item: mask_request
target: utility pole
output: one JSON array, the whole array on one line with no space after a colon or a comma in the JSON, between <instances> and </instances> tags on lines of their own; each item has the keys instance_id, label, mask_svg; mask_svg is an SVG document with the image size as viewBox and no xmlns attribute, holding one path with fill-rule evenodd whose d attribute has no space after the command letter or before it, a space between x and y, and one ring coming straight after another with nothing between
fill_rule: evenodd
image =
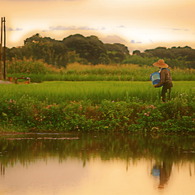
<instances>
[{"instance_id":1,"label":"utility pole","mask_svg":"<svg viewBox=\"0 0 195 195\"><path fill-rule=\"evenodd\" d=\"M6 65L6 28L5 21L6 23L5 17L1 17L1 29L0 44L0 79L4 78L2 79L6 80L6 72L7 74Z\"/></svg>"},{"instance_id":2,"label":"utility pole","mask_svg":"<svg viewBox=\"0 0 195 195\"><path fill-rule=\"evenodd\" d=\"M3 55L4 53L3 57L4 71L4 80L6 80L7 69L6 66L6 27L5 23L6 21L4 16L3 20L4 26L3 24L4 34L4 46Z\"/></svg>"},{"instance_id":3,"label":"utility pole","mask_svg":"<svg viewBox=\"0 0 195 195\"><path fill-rule=\"evenodd\" d=\"M2 25L3 27L3 22L2 21L3 21L1 17L1 24L0 38L0 81L3 77L2 69L3 71L2 66L2 40L3 36L2 38L3 33L3 29Z\"/></svg>"}]
</instances>

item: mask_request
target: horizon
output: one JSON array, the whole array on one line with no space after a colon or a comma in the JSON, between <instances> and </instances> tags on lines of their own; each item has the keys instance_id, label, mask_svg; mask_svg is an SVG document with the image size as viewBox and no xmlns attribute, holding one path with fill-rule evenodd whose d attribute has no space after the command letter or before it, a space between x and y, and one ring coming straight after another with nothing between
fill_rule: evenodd
<instances>
[{"instance_id":1,"label":"horizon","mask_svg":"<svg viewBox=\"0 0 195 195\"><path fill-rule=\"evenodd\" d=\"M162 46L157 46L153 48L147 48L144 50L139 52L145 52L145 50L155 49L159 47L165 47L166 49L170 49L174 47L178 48L179 47L183 48L184 47L190 47L191 49L195 49L195 48L191 47L187 45L183 46L172 46L168 47ZM74 33L76 34L71 34L66 37L64 37L61 39L56 39L52 37L47 36L48 37L55 40L56 41L62 41L63 39L68 37L69 36L79 34L85 37L94 36L96 36L96 35L91 35L85 36L79 33ZM37 34L40 34L38 35L42 38L47 37L45 36L43 36L39 33L34 33L36 34L32 34L31 36L25 38L29 38ZM107 44L107 43L102 41L98 36L96 37L101 41L104 43L102 44ZM23 46L24 44L23 45L15 46L13 46L17 48ZM137 50L135 50L129 51L130 55L133 51L135 51ZM121 44L120 42L116 42L117 45L117 43ZM23 40L23 44L24 42L26 40ZM115 44L114 42L110 44ZM11 48L13 47L9 47L7 48ZM125 43L124 45L126 46Z\"/></svg>"},{"instance_id":2,"label":"horizon","mask_svg":"<svg viewBox=\"0 0 195 195\"><path fill-rule=\"evenodd\" d=\"M175 47L187 47L195 48L195 27L193 19L195 15L193 8L195 4L194 0L172 0L171 2L168 0L158 0L158 2L154 0L70 0L1 0L1 5L0 9L1 17L6 17L7 47L16 47L23 46L25 39L32 36L37 33L44 37L50 37L56 40L61 40L64 38L74 34L80 34L84 36L96 35L103 43L121 43L128 47L130 53L135 50L145 51L147 49L152 49L158 47L164 47L168 48Z\"/></svg>"}]
</instances>

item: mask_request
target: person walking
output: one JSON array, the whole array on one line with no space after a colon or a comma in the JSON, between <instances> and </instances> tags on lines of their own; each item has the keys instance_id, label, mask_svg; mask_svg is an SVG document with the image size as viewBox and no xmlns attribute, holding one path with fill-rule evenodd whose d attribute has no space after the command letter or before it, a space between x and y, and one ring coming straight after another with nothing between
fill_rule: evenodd
<instances>
[{"instance_id":1,"label":"person walking","mask_svg":"<svg viewBox=\"0 0 195 195\"><path fill-rule=\"evenodd\" d=\"M163 59L159 59L157 62L153 63L153 66L159 67L161 69L159 70L160 76L160 81L159 83L154 85L155 89L157 87L162 87L161 96L163 102L166 102L167 100L166 96L168 92L168 100L170 100L171 89L173 86L171 74L169 69L167 68L169 67L168 64L165 63Z\"/></svg>"}]
</instances>

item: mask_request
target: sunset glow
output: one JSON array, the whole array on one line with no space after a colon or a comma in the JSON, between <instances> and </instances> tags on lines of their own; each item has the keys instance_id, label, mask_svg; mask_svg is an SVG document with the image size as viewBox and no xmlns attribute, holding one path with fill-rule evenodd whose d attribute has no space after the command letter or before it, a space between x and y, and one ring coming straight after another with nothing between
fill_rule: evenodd
<instances>
[{"instance_id":1,"label":"sunset glow","mask_svg":"<svg viewBox=\"0 0 195 195\"><path fill-rule=\"evenodd\" d=\"M119 42L128 46L131 51L138 49L143 50L148 48L152 48L160 46L168 47L177 46L189 46L195 49L195 27L194 22L195 14L194 10L195 4L195 0L171 0L114 0L1 0L0 5L0 9L1 17L6 17L7 35L7 46L10 47L23 45L24 40L36 33L40 33L41 36L48 36L52 38L61 40L65 37L74 34L79 33L85 36L94 35L98 36L103 42L108 42L112 43Z\"/></svg>"}]
</instances>

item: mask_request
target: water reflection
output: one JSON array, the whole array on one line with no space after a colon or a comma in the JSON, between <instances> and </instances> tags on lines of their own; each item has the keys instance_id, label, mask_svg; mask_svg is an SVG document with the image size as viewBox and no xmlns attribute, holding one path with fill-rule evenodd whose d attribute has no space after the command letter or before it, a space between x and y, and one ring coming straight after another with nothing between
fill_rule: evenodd
<instances>
[{"instance_id":1,"label":"water reflection","mask_svg":"<svg viewBox=\"0 0 195 195\"><path fill-rule=\"evenodd\" d=\"M163 190L166 195L173 194L181 195L184 190L189 195L195 194L195 189L194 185L195 179L195 142L193 136L159 136L155 137L139 135L117 133L113 134L99 133L80 134L80 133L66 134L41 134L11 135L1 136L0 141L0 194L74 194L120 194L151 195L160 193Z\"/></svg>"},{"instance_id":2,"label":"water reflection","mask_svg":"<svg viewBox=\"0 0 195 195\"><path fill-rule=\"evenodd\" d=\"M159 177L159 183L158 188L164 188L164 187L167 183L170 177L173 163L171 162L161 161L163 162L156 162L152 169L152 175L156 177Z\"/></svg>"},{"instance_id":3,"label":"water reflection","mask_svg":"<svg viewBox=\"0 0 195 195\"><path fill-rule=\"evenodd\" d=\"M5 175L5 169L4 164L3 166L0 162L0 168L1 166L0 171L1 175Z\"/></svg>"}]
</instances>

